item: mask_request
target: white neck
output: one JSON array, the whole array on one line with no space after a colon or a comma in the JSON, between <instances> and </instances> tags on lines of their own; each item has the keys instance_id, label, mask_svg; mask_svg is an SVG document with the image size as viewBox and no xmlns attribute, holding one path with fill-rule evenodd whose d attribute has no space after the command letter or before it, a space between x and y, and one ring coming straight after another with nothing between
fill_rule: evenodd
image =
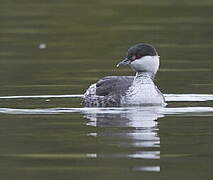
<instances>
[{"instance_id":1,"label":"white neck","mask_svg":"<svg viewBox=\"0 0 213 180\"><path fill-rule=\"evenodd\" d=\"M150 72L137 72L136 74L136 78L148 78L153 79L154 74Z\"/></svg>"},{"instance_id":2,"label":"white neck","mask_svg":"<svg viewBox=\"0 0 213 180\"><path fill-rule=\"evenodd\" d=\"M134 83L145 84L153 84L153 82L154 74L150 72L137 72L135 78L134 79Z\"/></svg>"},{"instance_id":3,"label":"white neck","mask_svg":"<svg viewBox=\"0 0 213 180\"><path fill-rule=\"evenodd\" d=\"M130 65L137 73L139 75L148 76L153 79L154 79L155 74L157 73L159 66L159 56L145 56L132 62Z\"/></svg>"}]
</instances>

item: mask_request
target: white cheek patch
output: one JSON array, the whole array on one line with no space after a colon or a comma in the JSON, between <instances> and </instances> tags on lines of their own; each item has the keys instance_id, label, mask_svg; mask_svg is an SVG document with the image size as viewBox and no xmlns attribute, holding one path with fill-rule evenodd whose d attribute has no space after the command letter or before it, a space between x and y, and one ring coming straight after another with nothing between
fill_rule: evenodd
<instances>
[{"instance_id":1,"label":"white cheek patch","mask_svg":"<svg viewBox=\"0 0 213 180\"><path fill-rule=\"evenodd\" d=\"M159 67L159 56L145 56L132 62L130 65L135 71L140 72L151 72L155 74L156 74L157 71Z\"/></svg>"}]
</instances>

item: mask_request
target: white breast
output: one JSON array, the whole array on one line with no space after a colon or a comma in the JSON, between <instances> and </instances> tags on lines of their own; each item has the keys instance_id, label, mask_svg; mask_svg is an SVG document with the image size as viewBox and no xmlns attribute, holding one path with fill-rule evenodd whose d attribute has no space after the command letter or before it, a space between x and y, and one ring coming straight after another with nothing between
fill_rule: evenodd
<instances>
[{"instance_id":1,"label":"white breast","mask_svg":"<svg viewBox=\"0 0 213 180\"><path fill-rule=\"evenodd\" d=\"M121 102L121 104L126 105L162 105L164 104L164 100L161 94L160 95L156 87L153 82L151 83L143 83L143 84L136 82L136 83L134 82L132 86L131 86L126 94L126 96L122 97Z\"/></svg>"}]
</instances>

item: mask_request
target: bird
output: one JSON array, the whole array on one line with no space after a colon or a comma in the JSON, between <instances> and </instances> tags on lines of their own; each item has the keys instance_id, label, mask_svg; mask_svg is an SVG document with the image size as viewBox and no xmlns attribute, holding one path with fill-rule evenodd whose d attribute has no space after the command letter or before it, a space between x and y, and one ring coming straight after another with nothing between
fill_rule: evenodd
<instances>
[{"instance_id":1,"label":"bird","mask_svg":"<svg viewBox=\"0 0 213 180\"><path fill-rule=\"evenodd\" d=\"M136 73L135 76L107 76L99 80L95 83L89 86L83 96L82 104L86 107L111 107L134 106L164 106L166 105L164 96L158 88L153 81L157 72L159 68L160 61L160 57L157 52L155 48L151 45L146 43L139 43L129 48L125 57L121 62L117 64L117 67L124 65L130 66Z\"/></svg>"}]
</instances>

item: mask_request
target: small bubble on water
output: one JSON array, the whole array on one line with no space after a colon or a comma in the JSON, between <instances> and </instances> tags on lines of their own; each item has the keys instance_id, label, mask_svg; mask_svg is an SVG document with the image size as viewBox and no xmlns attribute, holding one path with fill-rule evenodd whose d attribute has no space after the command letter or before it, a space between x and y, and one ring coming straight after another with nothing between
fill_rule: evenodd
<instances>
[{"instance_id":1,"label":"small bubble on water","mask_svg":"<svg viewBox=\"0 0 213 180\"><path fill-rule=\"evenodd\" d=\"M38 48L40 49L44 49L48 46L46 44L42 43L43 44L39 44Z\"/></svg>"}]
</instances>

